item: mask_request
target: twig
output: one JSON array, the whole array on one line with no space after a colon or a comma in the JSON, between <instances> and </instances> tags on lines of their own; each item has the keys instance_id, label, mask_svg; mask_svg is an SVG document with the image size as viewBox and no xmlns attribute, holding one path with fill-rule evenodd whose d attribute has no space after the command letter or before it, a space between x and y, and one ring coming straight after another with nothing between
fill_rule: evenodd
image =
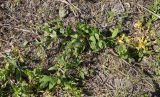
<instances>
[{"instance_id":1,"label":"twig","mask_svg":"<svg viewBox=\"0 0 160 97\"><path fill-rule=\"evenodd\" d=\"M32 32L32 31L24 29L14 28L16 30L24 32L30 32L28 33Z\"/></svg>"},{"instance_id":2,"label":"twig","mask_svg":"<svg viewBox=\"0 0 160 97\"><path fill-rule=\"evenodd\" d=\"M78 10L79 13L81 13L81 10L73 4L72 5L71 1L61 0L57 0L59 1L66 4L75 9ZM76 17L76 14L73 10L73 12Z\"/></svg>"},{"instance_id":3,"label":"twig","mask_svg":"<svg viewBox=\"0 0 160 97\"><path fill-rule=\"evenodd\" d=\"M123 3L122 4L122 0L119 0L120 3L124 11L126 11L126 10Z\"/></svg>"},{"instance_id":4,"label":"twig","mask_svg":"<svg viewBox=\"0 0 160 97\"><path fill-rule=\"evenodd\" d=\"M0 41L2 41L6 43L8 42L2 39L0 39Z\"/></svg>"},{"instance_id":5,"label":"twig","mask_svg":"<svg viewBox=\"0 0 160 97\"><path fill-rule=\"evenodd\" d=\"M118 57L118 53L117 55L112 49L108 51L110 52L110 53L115 56ZM130 65L131 67L131 64L125 60L123 59L121 59L124 63Z\"/></svg>"},{"instance_id":6,"label":"twig","mask_svg":"<svg viewBox=\"0 0 160 97\"><path fill-rule=\"evenodd\" d=\"M0 23L0 26L9 26L9 24L4 24Z\"/></svg>"}]
</instances>

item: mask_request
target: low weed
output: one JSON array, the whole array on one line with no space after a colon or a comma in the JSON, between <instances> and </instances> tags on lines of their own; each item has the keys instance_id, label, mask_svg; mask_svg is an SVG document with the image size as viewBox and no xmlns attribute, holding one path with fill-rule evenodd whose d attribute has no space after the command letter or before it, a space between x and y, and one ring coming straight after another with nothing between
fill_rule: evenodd
<instances>
[{"instance_id":1,"label":"low weed","mask_svg":"<svg viewBox=\"0 0 160 97\"><path fill-rule=\"evenodd\" d=\"M36 41L35 44L37 46L42 50L40 55L41 59L45 59L45 55L46 55L45 51L50 49L55 45L59 45L58 52L53 64L49 64L50 67L46 69L40 66L36 68L32 69L25 65L25 58L19 52L18 48L13 49L14 56L11 54L4 54L4 56L6 63L4 67L0 69L0 96L10 96L19 97L23 96L24 97L31 96L31 97L39 94L44 95L55 95L58 91L63 91L62 95L69 96L74 96L79 97L83 96L83 90L78 86L83 85L82 80L86 77L88 73L86 69L83 66L84 59L83 61L82 55L88 52L95 53L99 54L99 52L107 47L112 48L119 57L125 60L130 63L135 62L140 62L143 58L143 57L151 54L150 48L152 43L151 39L147 36L143 36L133 37L127 35L122 29L123 18L113 27L108 30L111 32L111 36L106 36L98 29L85 23L78 23L76 27L72 28L71 26L64 26L62 21L52 21L41 26L40 29L42 35L39 40ZM140 18L134 25L135 29L142 32L146 31L150 33L153 32L152 27L152 23L159 18L157 18L152 15L150 16L153 17L149 19L148 22L144 21L148 18L144 17ZM154 0L156 1L151 10L158 14L160 9L157 7L159 0ZM116 16L115 13L109 12L109 16L108 21L111 23ZM158 62L155 64L159 64L160 60L160 54L157 58ZM155 40L156 44L160 43L159 40ZM156 53L160 53L160 50L157 50ZM159 71L155 74L159 75Z\"/></svg>"}]
</instances>

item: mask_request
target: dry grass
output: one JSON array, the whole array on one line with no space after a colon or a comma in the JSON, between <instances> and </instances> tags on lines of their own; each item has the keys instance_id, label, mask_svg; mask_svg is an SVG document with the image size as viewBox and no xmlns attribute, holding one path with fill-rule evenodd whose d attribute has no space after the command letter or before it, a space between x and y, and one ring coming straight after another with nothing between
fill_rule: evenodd
<instances>
[{"instance_id":1,"label":"dry grass","mask_svg":"<svg viewBox=\"0 0 160 97\"><path fill-rule=\"evenodd\" d=\"M0 0L0 63L2 68L5 64L3 56L4 53L9 53L16 49L18 49L19 54L27 59L24 60L28 66L34 68L38 66L36 65L42 64L47 67L54 63L55 56L58 56L59 46L53 44L50 49L46 49L42 47L38 47L33 44L39 40L43 37L43 32L38 29L42 25L53 20L61 19L65 26L71 25L73 29L78 22L85 22L93 26L97 27L101 30L108 34L106 31L111 28L114 28L117 23L124 17L126 17L126 21L123 22L122 30L129 32L129 36L134 38L134 37L146 35L145 30L139 33L134 27L135 22L140 19L142 15L145 15L146 11L142 8L136 5L139 4L146 6L151 3L151 0L98 0L100 1L92 0L52 0L7 0L1 4ZM85 63L86 68L93 72L82 82L86 82L85 83L83 88L85 96L96 96L119 97L127 97L140 96L146 93L150 96L159 96L160 90L160 77L154 74L157 72L160 72L160 67L153 64L157 56L152 55L146 57L140 62L129 63L129 62L119 57L117 53L111 47L110 49L106 48L106 50L102 51L97 55L93 56L91 55L88 59L86 55L84 58L87 61L91 60L91 63ZM153 27L158 34L160 22L158 19ZM107 14L111 11L115 11L119 16L112 17ZM114 18L111 22L107 18ZM157 38L155 33L155 35L153 35L153 39ZM28 45L25 49L24 47L27 43ZM152 46L157 46L156 44Z\"/></svg>"}]
</instances>

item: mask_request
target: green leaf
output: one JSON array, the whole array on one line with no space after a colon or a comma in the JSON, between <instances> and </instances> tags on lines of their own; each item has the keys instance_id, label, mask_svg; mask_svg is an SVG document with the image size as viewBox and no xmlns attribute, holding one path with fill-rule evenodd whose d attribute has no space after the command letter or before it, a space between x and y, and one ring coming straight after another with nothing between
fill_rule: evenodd
<instances>
[{"instance_id":1,"label":"green leaf","mask_svg":"<svg viewBox=\"0 0 160 97\"><path fill-rule=\"evenodd\" d=\"M95 33L95 38L98 40L100 40L99 35L98 33Z\"/></svg>"},{"instance_id":2,"label":"green leaf","mask_svg":"<svg viewBox=\"0 0 160 97\"><path fill-rule=\"evenodd\" d=\"M90 40L94 43L96 43L96 40L94 36L90 36L89 40Z\"/></svg>"},{"instance_id":3,"label":"green leaf","mask_svg":"<svg viewBox=\"0 0 160 97\"><path fill-rule=\"evenodd\" d=\"M60 33L63 34L65 33L64 28L60 28Z\"/></svg>"},{"instance_id":4,"label":"green leaf","mask_svg":"<svg viewBox=\"0 0 160 97\"><path fill-rule=\"evenodd\" d=\"M78 38L78 34L71 35L72 38L76 38L77 39Z\"/></svg>"},{"instance_id":5,"label":"green leaf","mask_svg":"<svg viewBox=\"0 0 160 97\"><path fill-rule=\"evenodd\" d=\"M57 79L57 84L61 84L61 79Z\"/></svg>"},{"instance_id":6,"label":"green leaf","mask_svg":"<svg viewBox=\"0 0 160 97\"><path fill-rule=\"evenodd\" d=\"M129 58L128 57L128 51L126 46L124 45L120 45L116 47L116 50L120 57L124 58L125 59Z\"/></svg>"},{"instance_id":7,"label":"green leaf","mask_svg":"<svg viewBox=\"0 0 160 97\"><path fill-rule=\"evenodd\" d=\"M44 82L40 84L40 88L42 88L42 89L47 87L48 86L48 82Z\"/></svg>"},{"instance_id":8,"label":"green leaf","mask_svg":"<svg viewBox=\"0 0 160 97\"><path fill-rule=\"evenodd\" d=\"M57 69L53 66L48 69L50 71Z\"/></svg>"},{"instance_id":9,"label":"green leaf","mask_svg":"<svg viewBox=\"0 0 160 97\"><path fill-rule=\"evenodd\" d=\"M56 84L56 83L57 82L53 81L49 83L49 90L53 89Z\"/></svg>"},{"instance_id":10,"label":"green leaf","mask_svg":"<svg viewBox=\"0 0 160 97\"><path fill-rule=\"evenodd\" d=\"M14 61L13 57L12 59L11 56L7 56L6 58L9 63L10 64L16 67L17 67L17 63L15 59Z\"/></svg>"},{"instance_id":11,"label":"green leaf","mask_svg":"<svg viewBox=\"0 0 160 97\"><path fill-rule=\"evenodd\" d=\"M53 30L51 34L50 33L50 37L55 38L57 38L57 32Z\"/></svg>"},{"instance_id":12,"label":"green leaf","mask_svg":"<svg viewBox=\"0 0 160 97\"><path fill-rule=\"evenodd\" d=\"M81 70L79 74L82 79L86 78L85 77L85 73L82 71Z\"/></svg>"},{"instance_id":13,"label":"green leaf","mask_svg":"<svg viewBox=\"0 0 160 97\"><path fill-rule=\"evenodd\" d=\"M66 90L71 89L71 84L67 82L64 82L64 87Z\"/></svg>"},{"instance_id":14,"label":"green leaf","mask_svg":"<svg viewBox=\"0 0 160 97\"><path fill-rule=\"evenodd\" d=\"M103 41L101 39L99 42L98 40L98 45L101 49L104 48Z\"/></svg>"},{"instance_id":15,"label":"green leaf","mask_svg":"<svg viewBox=\"0 0 160 97\"><path fill-rule=\"evenodd\" d=\"M40 78L40 82L48 82L53 79L49 76L44 75L42 78L41 80Z\"/></svg>"},{"instance_id":16,"label":"green leaf","mask_svg":"<svg viewBox=\"0 0 160 97\"><path fill-rule=\"evenodd\" d=\"M114 38L118 35L119 31L119 28L114 28L116 29L111 29L112 35L111 37Z\"/></svg>"},{"instance_id":17,"label":"green leaf","mask_svg":"<svg viewBox=\"0 0 160 97\"><path fill-rule=\"evenodd\" d=\"M90 45L91 49L93 50L97 50L97 47L95 42L91 42Z\"/></svg>"},{"instance_id":18,"label":"green leaf","mask_svg":"<svg viewBox=\"0 0 160 97\"><path fill-rule=\"evenodd\" d=\"M40 87L40 88L44 88L49 87L47 88L51 89L55 86L57 82L57 78L52 78L51 76L47 76L45 74L41 80L40 78L40 84L41 82Z\"/></svg>"}]
</instances>

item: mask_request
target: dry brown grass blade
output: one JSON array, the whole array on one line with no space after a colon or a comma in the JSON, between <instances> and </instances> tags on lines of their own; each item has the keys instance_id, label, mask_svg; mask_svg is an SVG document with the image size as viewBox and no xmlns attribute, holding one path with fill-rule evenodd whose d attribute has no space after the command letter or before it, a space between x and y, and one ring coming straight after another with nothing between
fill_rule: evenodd
<instances>
[{"instance_id":1,"label":"dry brown grass blade","mask_svg":"<svg viewBox=\"0 0 160 97\"><path fill-rule=\"evenodd\" d=\"M63 0L57 0L59 1L66 4L70 6L70 8L73 12L76 17L76 13L78 13L75 11L79 11L77 12L81 13L81 10L73 4L72 5L71 1Z\"/></svg>"}]
</instances>

